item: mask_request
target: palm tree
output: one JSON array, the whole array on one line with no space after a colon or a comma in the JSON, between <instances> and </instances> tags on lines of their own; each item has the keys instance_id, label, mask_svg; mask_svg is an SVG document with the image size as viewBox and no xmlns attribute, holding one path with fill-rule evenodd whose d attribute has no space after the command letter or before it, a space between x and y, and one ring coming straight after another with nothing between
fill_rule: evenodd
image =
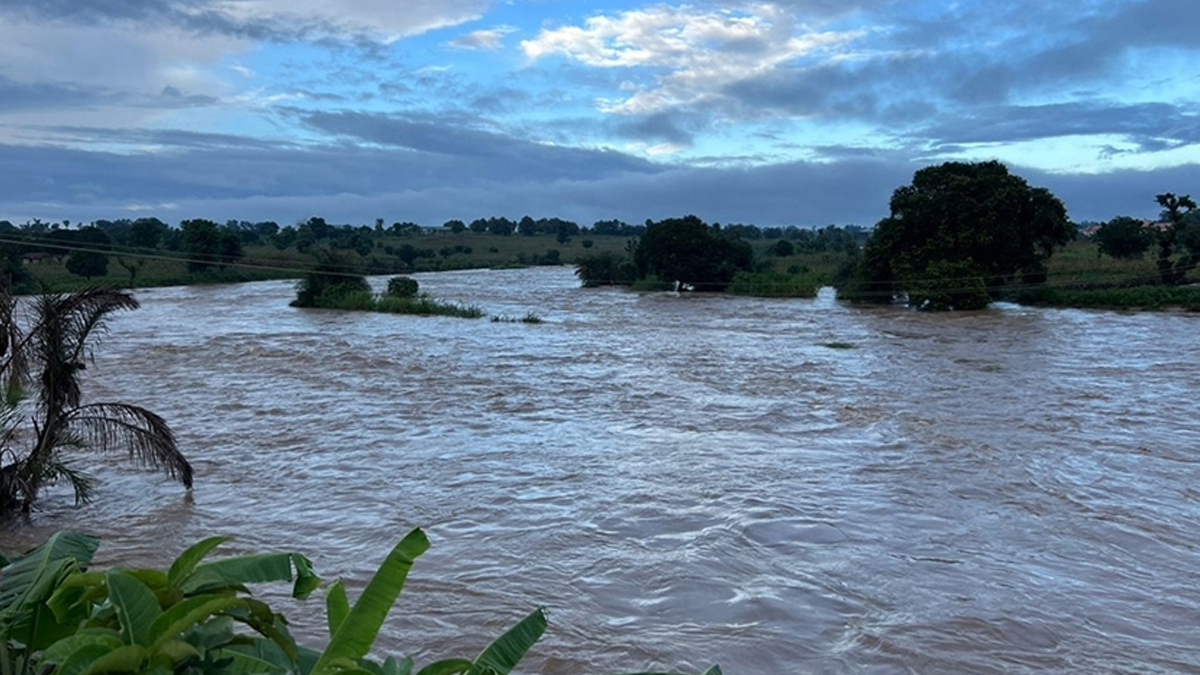
<instances>
[{"instance_id":1,"label":"palm tree","mask_svg":"<svg viewBox=\"0 0 1200 675\"><path fill-rule=\"evenodd\" d=\"M15 299L3 292L0 297L0 382L6 395L0 405L0 514L18 508L28 511L43 486L66 480L73 488L77 503L89 500L92 478L72 467L62 456L68 450L127 451L129 459L162 471L191 489L194 471L177 446L173 432L163 418L143 408L125 403L83 403L80 375L92 357L93 340L105 330L107 318L116 311L136 309L139 305L132 295L117 289L94 287L68 294L44 294L33 299L27 309L28 328L20 326ZM36 389L36 400L27 401L30 387ZM26 418L31 429L22 424Z\"/></svg>"}]
</instances>

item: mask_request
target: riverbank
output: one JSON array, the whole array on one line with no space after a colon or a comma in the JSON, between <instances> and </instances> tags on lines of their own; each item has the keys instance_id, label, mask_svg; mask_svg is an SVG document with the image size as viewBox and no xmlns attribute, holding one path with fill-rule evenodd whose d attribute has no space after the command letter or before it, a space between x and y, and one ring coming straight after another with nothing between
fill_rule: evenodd
<instances>
[{"instance_id":1,"label":"riverbank","mask_svg":"<svg viewBox=\"0 0 1200 675\"><path fill-rule=\"evenodd\" d=\"M382 237L368 255L353 255L355 274L381 275L477 269L500 269L574 264L581 257L603 253L624 256L628 238L611 236L579 237L562 243L552 235L502 236L467 231L462 233L442 232L420 236ZM1067 246L1050 259L1045 287L1014 292L1011 300L1024 305L1148 311L1174 310L1200 311L1200 288L1189 286L1167 287L1155 284L1157 276L1152 259L1119 260L1099 255L1094 244L1080 240ZM24 264L39 285L50 291L71 291L93 283L129 288L206 285L300 278L314 267L314 256L291 247L281 250L271 245L246 246L244 257L237 262L200 271L188 271L187 260L181 252L162 251L134 258L113 253L107 275L88 279L70 273L61 259L51 258ZM751 242L763 270L730 289L732 294L810 298L814 288L833 284L852 261L852 255L843 251L774 255L770 253L779 240L760 240Z\"/></svg>"}]
</instances>

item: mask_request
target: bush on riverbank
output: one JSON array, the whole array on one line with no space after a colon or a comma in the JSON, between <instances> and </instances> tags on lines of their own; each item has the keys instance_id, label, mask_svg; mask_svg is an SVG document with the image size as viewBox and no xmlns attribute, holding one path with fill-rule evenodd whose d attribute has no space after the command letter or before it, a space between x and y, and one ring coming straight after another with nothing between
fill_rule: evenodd
<instances>
[{"instance_id":1,"label":"bush on riverbank","mask_svg":"<svg viewBox=\"0 0 1200 675\"><path fill-rule=\"evenodd\" d=\"M395 545L353 605L341 579L324 585L329 642L322 651L298 644L290 634L286 617L249 593L248 584L291 582L293 599L304 600L322 585L308 558L297 552L251 554L206 561L208 554L227 539L210 537L186 549L167 570L115 567L102 571L88 569L100 540L70 531L55 534L43 545L10 561L0 554L0 669L6 675L78 675L85 673L156 675L247 675L255 673L286 673L298 675L410 675L416 668L412 656L390 656L381 661L368 657L384 621L401 593L415 559L429 549L429 540L416 528ZM507 675L518 663L548 627L545 611L538 607L473 658L447 658L426 665L416 675ZM721 675L714 665L704 675Z\"/></svg>"},{"instance_id":2,"label":"bush on riverbank","mask_svg":"<svg viewBox=\"0 0 1200 675\"><path fill-rule=\"evenodd\" d=\"M1015 300L1020 304L1037 306L1110 309L1151 310L1183 309L1190 311L1200 311L1200 287L1193 286L1181 287L1177 286L1145 285L1122 288L1076 289L1045 287L1023 290L1016 295Z\"/></svg>"}]
</instances>

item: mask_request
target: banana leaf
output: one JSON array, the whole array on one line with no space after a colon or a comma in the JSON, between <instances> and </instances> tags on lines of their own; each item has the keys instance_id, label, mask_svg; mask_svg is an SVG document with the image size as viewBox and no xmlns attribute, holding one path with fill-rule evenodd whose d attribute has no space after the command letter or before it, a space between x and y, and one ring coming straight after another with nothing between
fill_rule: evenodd
<instances>
[{"instance_id":1,"label":"banana leaf","mask_svg":"<svg viewBox=\"0 0 1200 675\"><path fill-rule=\"evenodd\" d=\"M494 641L476 658L470 671L470 675L507 675L512 670L544 632L547 624L544 608L538 608Z\"/></svg>"},{"instance_id":2,"label":"banana leaf","mask_svg":"<svg viewBox=\"0 0 1200 675\"><path fill-rule=\"evenodd\" d=\"M384 621L402 590L414 560L428 549L430 544L424 533L419 528L413 530L394 547L332 636L330 642L313 668L312 675L330 675L335 669L334 662L342 660L356 661L365 656L371 647Z\"/></svg>"}]
</instances>

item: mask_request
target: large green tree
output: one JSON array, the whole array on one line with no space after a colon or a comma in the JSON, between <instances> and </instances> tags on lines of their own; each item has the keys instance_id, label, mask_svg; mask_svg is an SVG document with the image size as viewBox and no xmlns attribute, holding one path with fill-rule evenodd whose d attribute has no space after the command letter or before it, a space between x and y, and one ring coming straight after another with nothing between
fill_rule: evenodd
<instances>
[{"instance_id":1,"label":"large green tree","mask_svg":"<svg viewBox=\"0 0 1200 675\"><path fill-rule=\"evenodd\" d=\"M895 295L907 295L911 304L929 309L948 308L971 309L985 307L993 293L1009 283L1035 284L1045 281L1045 263L1056 247L1067 244L1075 235L1062 202L1044 188L1031 187L1024 179L1009 172L1006 166L996 161L972 163L950 162L916 171L912 184L895 189L890 202L890 215L879 223L865 246L852 296L889 302Z\"/></svg>"},{"instance_id":2,"label":"large green tree","mask_svg":"<svg viewBox=\"0 0 1200 675\"><path fill-rule=\"evenodd\" d=\"M666 282L680 282L701 291L724 291L738 271L750 271L753 266L753 253L749 244L735 237L725 235L716 228L708 225L693 214L680 218L673 218L647 224L646 232L640 239L633 254L633 259L641 279L653 275Z\"/></svg>"},{"instance_id":3,"label":"large green tree","mask_svg":"<svg viewBox=\"0 0 1200 675\"><path fill-rule=\"evenodd\" d=\"M1125 216L1119 216L1100 226L1092 237L1100 252L1115 258L1131 259L1143 257L1155 238L1154 232L1146 227L1141 220Z\"/></svg>"},{"instance_id":4,"label":"large green tree","mask_svg":"<svg viewBox=\"0 0 1200 675\"><path fill-rule=\"evenodd\" d=\"M190 488L194 471L177 446L173 432L161 416L135 405L116 402L84 403L82 387L84 372L97 336L102 333L110 314L139 307L132 295L111 288L90 288L66 295L41 295L30 302L23 322L14 297L0 293L0 382L5 397L0 402L0 513L30 509L44 485L64 481L71 485L79 502L88 499L92 480L69 463L67 453L81 450L124 451L129 458L165 472ZM21 404L27 397L33 401L32 407Z\"/></svg>"},{"instance_id":5,"label":"large green tree","mask_svg":"<svg viewBox=\"0 0 1200 675\"><path fill-rule=\"evenodd\" d=\"M222 267L241 258L243 254L243 248L238 233L209 220L199 219L182 220L180 231L182 248L188 257L187 267L190 272L201 272L214 266Z\"/></svg>"}]
</instances>

